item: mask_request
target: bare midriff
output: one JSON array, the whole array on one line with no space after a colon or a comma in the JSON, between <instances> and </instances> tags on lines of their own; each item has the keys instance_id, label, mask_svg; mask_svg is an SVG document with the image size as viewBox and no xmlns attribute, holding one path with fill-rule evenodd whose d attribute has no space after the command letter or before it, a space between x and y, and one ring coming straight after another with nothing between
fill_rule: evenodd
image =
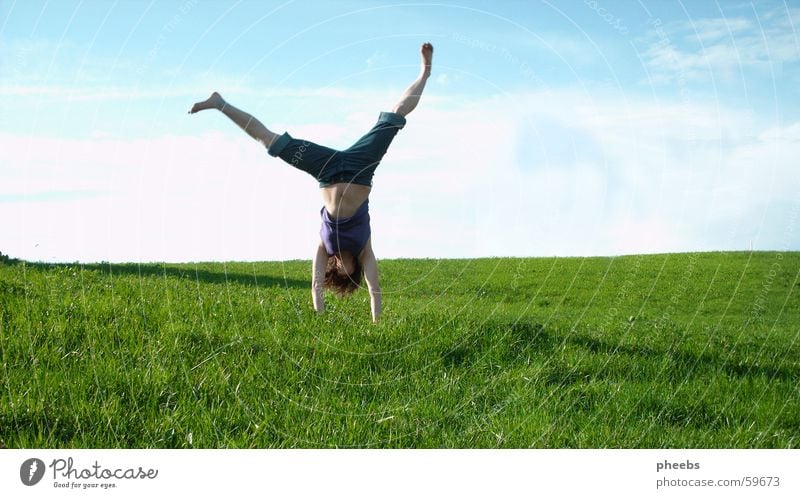
<instances>
[{"instance_id":1,"label":"bare midriff","mask_svg":"<svg viewBox=\"0 0 800 498\"><path fill-rule=\"evenodd\" d=\"M320 189L325 207L332 219L347 218L353 216L361 205L367 200L371 191L371 187L362 185L347 183L337 183Z\"/></svg>"}]
</instances>

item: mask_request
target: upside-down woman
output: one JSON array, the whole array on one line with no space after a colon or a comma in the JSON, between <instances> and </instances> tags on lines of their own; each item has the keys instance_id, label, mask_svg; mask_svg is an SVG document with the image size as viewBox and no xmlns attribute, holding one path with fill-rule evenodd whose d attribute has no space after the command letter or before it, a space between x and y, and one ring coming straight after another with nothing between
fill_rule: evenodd
<instances>
[{"instance_id":1,"label":"upside-down woman","mask_svg":"<svg viewBox=\"0 0 800 498\"><path fill-rule=\"evenodd\" d=\"M433 48L430 43L424 43L420 50L422 60L419 76L406 90L391 112L380 112L377 124L349 148L339 151L306 140L294 138L287 133L279 135L266 128L259 120L229 104L216 91L206 100L195 104L189 113L210 109L218 109L252 137L264 145L270 155L280 158L291 165L314 176L318 180L324 206L321 210L322 223L319 243L315 252L312 271L312 297L314 309L320 313L324 311L323 288L331 289L343 295L351 293L360 286L363 274L370 294L372 320L376 323L381 312L381 295L376 257L372 249L368 199L371 189L374 172L399 129L404 127L407 115L416 107L431 71Z\"/></svg>"}]
</instances>

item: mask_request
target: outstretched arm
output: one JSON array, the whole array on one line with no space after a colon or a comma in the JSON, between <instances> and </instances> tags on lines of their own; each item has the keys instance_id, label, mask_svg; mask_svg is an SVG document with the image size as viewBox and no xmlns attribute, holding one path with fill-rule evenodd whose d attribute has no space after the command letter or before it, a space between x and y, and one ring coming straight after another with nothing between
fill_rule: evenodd
<instances>
[{"instance_id":1,"label":"outstretched arm","mask_svg":"<svg viewBox=\"0 0 800 498\"><path fill-rule=\"evenodd\" d=\"M326 267L328 259L328 254L322 242L320 242L315 254L312 266L312 297L314 309L319 313L323 313L325 308L324 299L324 282Z\"/></svg>"},{"instance_id":2,"label":"outstretched arm","mask_svg":"<svg viewBox=\"0 0 800 498\"><path fill-rule=\"evenodd\" d=\"M373 323L377 323L382 307L381 291L379 281L377 263L376 258L372 249L370 238L360 256L365 278L370 295L372 319Z\"/></svg>"}]
</instances>

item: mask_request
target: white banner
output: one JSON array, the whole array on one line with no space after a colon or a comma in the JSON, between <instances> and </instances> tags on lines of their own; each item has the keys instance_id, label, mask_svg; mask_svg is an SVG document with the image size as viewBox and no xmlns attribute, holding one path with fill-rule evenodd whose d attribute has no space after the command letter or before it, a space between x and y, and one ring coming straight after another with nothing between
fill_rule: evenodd
<instances>
[{"instance_id":1,"label":"white banner","mask_svg":"<svg viewBox=\"0 0 800 498\"><path fill-rule=\"evenodd\" d=\"M577 493L583 496L653 496L800 497L797 470L800 466L799 450L34 450L0 450L0 497L85 496L114 498L152 496L346 496L350 497L469 496L554 496Z\"/></svg>"}]
</instances>

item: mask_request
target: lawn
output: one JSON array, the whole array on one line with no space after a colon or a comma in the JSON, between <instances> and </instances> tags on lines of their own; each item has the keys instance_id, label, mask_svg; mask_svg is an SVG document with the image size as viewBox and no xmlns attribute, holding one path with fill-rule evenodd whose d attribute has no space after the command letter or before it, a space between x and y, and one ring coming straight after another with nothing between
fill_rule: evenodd
<instances>
[{"instance_id":1,"label":"lawn","mask_svg":"<svg viewBox=\"0 0 800 498\"><path fill-rule=\"evenodd\" d=\"M9 260L0 263L0 446L62 448L478 447L529 448L798 448L800 437L800 253L733 253L654 254L608 258L548 258L457 260L388 260L379 262L385 310L379 325L371 325L366 290L344 300L327 295L328 311L318 317L311 308L308 261L253 263L48 265Z\"/></svg>"}]
</instances>

